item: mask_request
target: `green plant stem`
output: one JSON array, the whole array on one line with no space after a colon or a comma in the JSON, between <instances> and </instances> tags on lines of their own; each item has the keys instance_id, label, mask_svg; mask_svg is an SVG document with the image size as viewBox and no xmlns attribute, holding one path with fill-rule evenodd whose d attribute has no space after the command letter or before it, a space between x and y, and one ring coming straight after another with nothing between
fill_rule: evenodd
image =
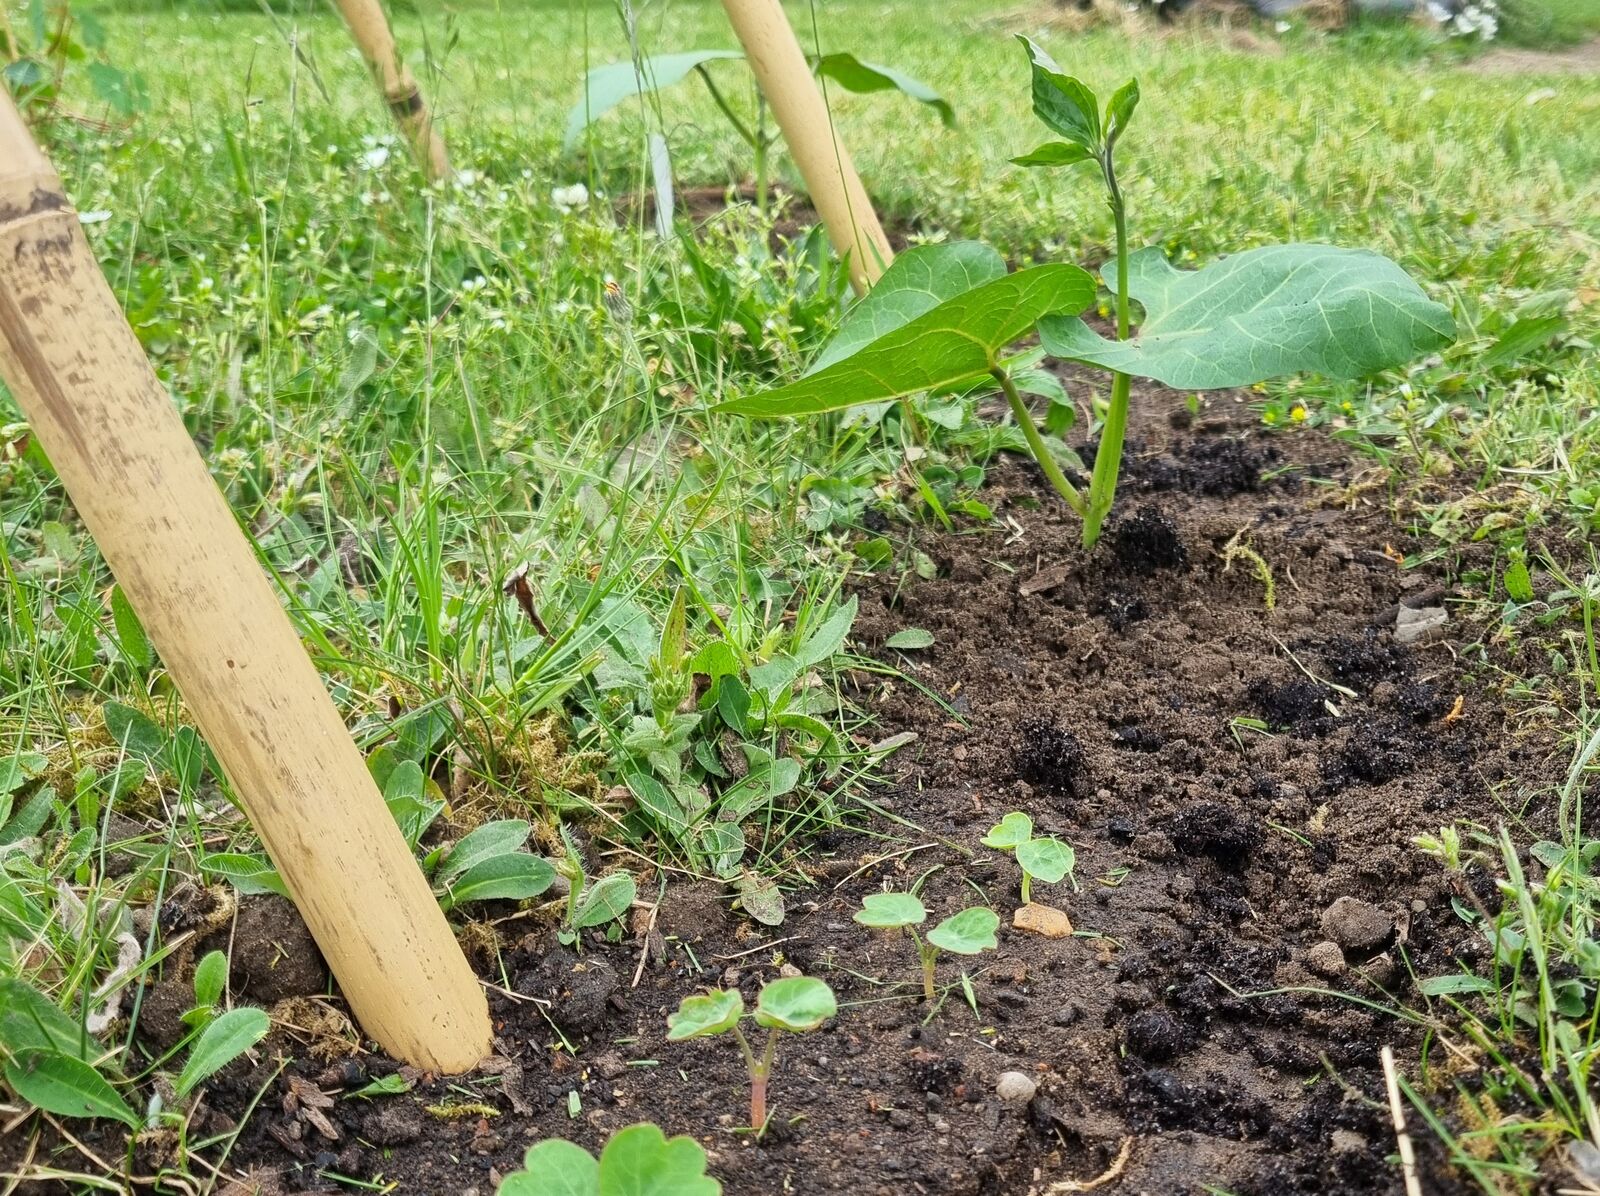
<instances>
[{"instance_id":1,"label":"green plant stem","mask_svg":"<svg viewBox=\"0 0 1600 1196\"><path fill-rule=\"evenodd\" d=\"M1031 875L1024 869L1022 874L1021 889L1021 899L1024 904L1031 904Z\"/></svg>"},{"instance_id":2,"label":"green plant stem","mask_svg":"<svg viewBox=\"0 0 1600 1196\"><path fill-rule=\"evenodd\" d=\"M1005 394L1014 416L1022 430L1033 455L1053 487L1076 513L1087 520L1088 510L1081 495L1065 476L1046 445L1016 387L1006 370L998 365L991 369L991 373Z\"/></svg>"},{"instance_id":3,"label":"green plant stem","mask_svg":"<svg viewBox=\"0 0 1600 1196\"><path fill-rule=\"evenodd\" d=\"M740 137L752 150L754 157L757 208L762 217L766 215L768 158L772 139L766 135L764 124L764 104L758 105L758 125L753 131L737 114L716 85L709 71L702 65L694 69L704 82L714 102Z\"/></svg>"},{"instance_id":4,"label":"green plant stem","mask_svg":"<svg viewBox=\"0 0 1600 1196\"><path fill-rule=\"evenodd\" d=\"M935 967L938 949L917 939L918 944L919 958L922 966L924 995L929 1002L935 1000Z\"/></svg>"},{"instance_id":5,"label":"green plant stem","mask_svg":"<svg viewBox=\"0 0 1600 1196\"><path fill-rule=\"evenodd\" d=\"M1100 536L1103 523L1113 505L1118 478L1128 415L1131 380L1127 374L1114 373L1109 409L1101 431L1084 520L1083 543L1085 548L1092 548ZM1102 163L1116 230L1117 252L1117 289L1116 302L1118 339L1127 339L1130 329L1128 286L1128 239L1125 207L1111 157L1111 150L1107 147Z\"/></svg>"}]
</instances>

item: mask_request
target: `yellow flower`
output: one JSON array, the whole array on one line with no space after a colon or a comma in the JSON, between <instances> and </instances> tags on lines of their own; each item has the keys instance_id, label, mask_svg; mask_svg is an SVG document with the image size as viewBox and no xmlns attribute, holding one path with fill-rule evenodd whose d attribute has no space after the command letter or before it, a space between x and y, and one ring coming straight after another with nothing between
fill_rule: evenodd
<instances>
[{"instance_id":1,"label":"yellow flower","mask_svg":"<svg viewBox=\"0 0 1600 1196\"><path fill-rule=\"evenodd\" d=\"M1307 417L1307 408L1302 404L1297 404L1291 409L1290 416L1295 423L1300 423L1305 421Z\"/></svg>"},{"instance_id":2,"label":"yellow flower","mask_svg":"<svg viewBox=\"0 0 1600 1196\"><path fill-rule=\"evenodd\" d=\"M1277 412L1272 410L1268 410L1263 413L1263 422L1269 425L1276 424L1278 417Z\"/></svg>"}]
</instances>

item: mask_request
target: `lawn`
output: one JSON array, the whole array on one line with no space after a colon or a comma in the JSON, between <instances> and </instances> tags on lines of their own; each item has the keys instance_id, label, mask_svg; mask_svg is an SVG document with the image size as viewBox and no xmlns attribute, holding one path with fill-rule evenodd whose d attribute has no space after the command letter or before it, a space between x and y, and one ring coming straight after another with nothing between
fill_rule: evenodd
<instances>
[{"instance_id":1,"label":"lawn","mask_svg":"<svg viewBox=\"0 0 1600 1196\"><path fill-rule=\"evenodd\" d=\"M1455 318L1454 344L1351 382L1307 374L1203 393L1135 382L1119 508L1096 550L1032 465L1014 417L984 386L803 421L751 421L707 409L797 380L848 310L849 288L781 150L774 213L726 197L751 176L752 156L697 78L602 116L566 151L561 137L588 68L640 54L736 45L716 3L395 5L394 29L447 141L456 176L428 187L407 158L345 29L326 5L76 4L104 27L89 56L137 71L147 103L129 120L104 111L81 64L68 64L60 112L36 123L106 277L309 651L490 997L496 1057L458 1079L404 1069L362 1037L178 692L13 401L0 390L0 1170L23 1190L486 1192L544 1138L596 1150L635 1121L694 1138L726 1191L1073 1191L1408 1193L1397 1111L1429 1192L1550 1192L1600 1187L1600 1121L1590 1092L1600 968L1584 798L1600 743L1600 559L1600 75L1482 69L1487 49L1439 41L1416 25L1070 18L1052 5L854 0L787 6L804 47L898 67L950 101L955 124L894 93L825 95L897 248L982 238L1013 267L1108 260L1114 219L1089 174L1011 166L1048 135L1031 114L1023 32L1104 96L1134 74L1143 98L1117 160L1135 245L1156 245L1182 269L1287 240L1366 248L1390 257ZM1071 364L1037 370L1033 402L1069 473L1088 473L1107 427L1109 377ZM706 988L742 993L761 1084L760 1038L783 1024L763 1135L742 1130L748 1079L733 1041L685 1041L729 1013ZM1585 5L1551 0L1515 27L1553 55L1595 32ZM679 198L672 238L652 224L650 133L664 137ZM915 891L927 930L855 917L868 896ZM743 63L708 66L734 112L753 119L758 99ZM1039 833L1015 853L990 829L1015 810Z\"/></svg>"}]
</instances>

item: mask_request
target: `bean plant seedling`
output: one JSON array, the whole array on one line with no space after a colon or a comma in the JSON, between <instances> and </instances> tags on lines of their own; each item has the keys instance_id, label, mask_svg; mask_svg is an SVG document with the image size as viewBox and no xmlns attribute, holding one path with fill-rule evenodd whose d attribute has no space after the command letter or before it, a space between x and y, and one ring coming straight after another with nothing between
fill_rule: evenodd
<instances>
[{"instance_id":1,"label":"bean plant seedling","mask_svg":"<svg viewBox=\"0 0 1600 1196\"><path fill-rule=\"evenodd\" d=\"M997 949L996 931L1000 918L991 910L980 906L966 909L945 919L920 939L914 928L926 920L927 912L920 899L912 892L872 893L863 899L863 908L854 915L855 921L869 927L883 929L905 929L916 943L922 970L924 995L931 1002L935 996L935 966L940 950L963 955L976 955L985 950Z\"/></svg>"},{"instance_id":2,"label":"bean plant seedling","mask_svg":"<svg viewBox=\"0 0 1600 1196\"><path fill-rule=\"evenodd\" d=\"M1114 501L1134 376L1190 391L1243 386L1300 372L1355 379L1403 364L1452 342L1456 326L1449 310L1430 300L1399 266L1376 253L1315 244L1270 245L1236 254L1192 272L1175 269L1158 246L1129 250L1128 212L1117 154L1141 97L1135 79L1118 88L1103 108L1088 85L1063 73L1044 50L1024 36L1031 71L1034 114L1060 138L1014 160L1025 167L1056 168L1092 162L1107 196L1118 252L1101 273L1114 292L1115 339L1104 338L1079 317L1096 299L1098 285L1086 270L1060 262L1008 272L998 252L972 241L915 248L897 257L873 289L850 310L804 376L788 386L719 403L719 411L769 418L812 415L857 405L965 390L985 378L1001 389L1028 448L1057 494L1082 518L1084 547L1095 545ZM1069 480L1026 406L1017 378L1025 358L1005 356L1007 347L1035 327L1048 354L1108 371L1112 389L1086 494ZM1143 320L1134 336L1134 303L1142 308Z\"/></svg>"},{"instance_id":3,"label":"bean plant seedling","mask_svg":"<svg viewBox=\"0 0 1600 1196\"><path fill-rule=\"evenodd\" d=\"M738 1023L746 1016L743 999L739 991L716 990L683 999L677 1012L668 1017L668 1040L677 1041L732 1033L745 1059L751 1084L750 1126L759 1133L765 1126L768 1080L775 1061L776 1044L779 1032L802 1033L812 1031L837 1014L836 998L826 982L810 977L790 977L769 982L760 992L753 1015L756 1024L769 1030L758 1056Z\"/></svg>"},{"instance_id":4,"label":"bean plant seedling","mask_svg":"<svg viewBox=\"0 0 1600 1196\"><path fill-rule=\"evenodd\" d=\"M980 842L997 850L1013 852L1022 871L1021 898L1025 904L1031 902L1031 882L1036 879L1045 883L1058 883L1071 873L1075 865L1075 851L1069 844L1053 837L1034 838L1032 820L1026 813L1014 811L1005 815Z\"/></svg>"}]
</instances>

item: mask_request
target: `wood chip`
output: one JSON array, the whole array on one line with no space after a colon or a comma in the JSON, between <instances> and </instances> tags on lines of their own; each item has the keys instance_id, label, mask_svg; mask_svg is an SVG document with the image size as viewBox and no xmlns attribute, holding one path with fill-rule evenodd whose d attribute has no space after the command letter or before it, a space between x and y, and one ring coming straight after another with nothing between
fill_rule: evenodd
<instances>
[{"instance_id":1,"label":"wood chip","mask_svg":"<svg viewBox=\"0 0 1600 1196\"><path fill-rule=\"evenodd\" d=\"M1062 584L1070 575L1072 567L1068 564L1062 564L1039 572L1019 584L1018 590L1021 595L1026 596L1052 589Z\"/></svg>"},{"instance_id":2,"label":"wood chip","mask_svg":"<svg viewBox=\"0 0 1600 1196\"><path fill-rule=\"evenodd\" d=\"M1011 925L1016 929L1038 934L1044 937L1056 939L1070 937L1073 933L1073 927L1067 914L1053 907L1030 902L1014 911Z\"/></svg>"}]
</instances>

